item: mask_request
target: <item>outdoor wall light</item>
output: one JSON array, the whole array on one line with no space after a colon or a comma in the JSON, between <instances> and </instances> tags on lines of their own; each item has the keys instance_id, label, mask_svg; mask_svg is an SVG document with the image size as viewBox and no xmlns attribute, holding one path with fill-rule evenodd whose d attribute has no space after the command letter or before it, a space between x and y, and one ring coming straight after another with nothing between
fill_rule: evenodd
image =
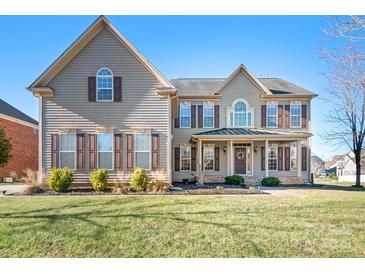
<instances>
[{"instance_id":1,"label":"outdoor wall light","mask_svg":"<svg viewBox=\"0 0 365 274\"><path fill-rule=\"evenodd\" d=\"M257 153L258 147L256 145L254 148L254 152Z\"/></svg>"},{"instance_id":2,"label":"outdoor wall light","mask_svg":"<svg viewBox=\"0 0 365 274\"><path fill-rule=\"evenodd\" d=\"M223 149L224 151L225 153L227 151L227 147L225 145Z\"/></svg>"}]
</instances>

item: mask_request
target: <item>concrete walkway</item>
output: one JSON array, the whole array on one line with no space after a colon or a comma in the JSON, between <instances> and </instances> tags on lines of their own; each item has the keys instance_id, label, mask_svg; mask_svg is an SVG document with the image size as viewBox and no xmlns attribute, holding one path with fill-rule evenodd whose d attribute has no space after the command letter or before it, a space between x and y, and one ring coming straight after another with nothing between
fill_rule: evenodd
<instances>
[{"instance_id":1,"label":"concrete walkway","mask_svg":"<svg viewBox=\"0 0 365 274\"><path fill-rule=\"evenodd\" d=\"M288 188L284 188L274 187L276 188L270 187L266 187L260 186L256 188L266 193L270 194L274 196L285 197L289 197L300 196L300 194L296 193L290 189Z\"/></svg>"},{"instance_id":2,"label":"concrete walkway","mask_svg":"<svg viewBox=\"0 0 365 274\"><path fill-rule=\"evenodd\" d=\"M6 191L5 195L10 194L23 193L25 190L27 186L26 184L0 184L0 196L3 196L3 191Z\"/></svg>"}]
</instances>

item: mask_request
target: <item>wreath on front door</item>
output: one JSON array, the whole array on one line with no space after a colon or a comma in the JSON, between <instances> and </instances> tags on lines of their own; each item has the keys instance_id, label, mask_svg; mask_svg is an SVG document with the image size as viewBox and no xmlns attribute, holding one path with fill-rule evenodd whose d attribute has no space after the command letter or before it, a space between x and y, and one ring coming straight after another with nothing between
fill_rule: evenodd
<instances>
[{"instance_id":1,"label":"wreath on front door","mask_svg":"<svg viewBox=\"0 0 365 274\"><path fill-rule=\"evenodd\" d=\"M238 160L240 160L244 158L244 156L243 152L240 152L236 153L236 156Z\"/></svg>"}]
</instances>

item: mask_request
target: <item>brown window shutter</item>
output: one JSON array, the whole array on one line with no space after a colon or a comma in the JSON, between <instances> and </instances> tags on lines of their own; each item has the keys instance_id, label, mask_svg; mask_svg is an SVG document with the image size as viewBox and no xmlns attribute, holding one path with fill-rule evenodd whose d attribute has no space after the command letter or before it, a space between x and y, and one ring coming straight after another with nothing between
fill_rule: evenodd
<instances>
[{"instance_id":1,"label":"brown window shutter","mask_svg":"<svg viewBox=\"0 0 365 274\"><path fill-rule=\"evenodd\" d=\"M284 150L284 156L285 168L284 166L285 171L290 171L290 147L285 147Z\"/></svg>"},{"instance_id":2,"label":"brown window shutter","mask_svg":"<svg viewBox=\"0 0 365 274\"><path fill-rule=\"evenodd\" d=\"M302 118L302 128L306 128L307 126L307 105L302 105L301 116L302 114L301 120Z\"/></svg>"},{"instance_id":3,"label":"brown window shutter","mask_svg":"<svg viewBox=\"0 0 365 274\"><path fill-rule=\"evenodd\" d=\"M191 149L191 171L196 171L196 149L197 148L193 147Z\"/></svg>"},{"instance_id":4,"label":"brown window shutter","mask_svg":"<svg viewBox=\"0 0 365 274\"><path fill-rule=\"evenodd\" d=\"M122 100L122 78L120 77L114 77L113 82L114 80L114 102L121 102Z\"/></svg>"},{"instance_id":5,"label":"brown window shutter","mask_svg":"<svg viewBox=\"0 0 365 274\"><path fill-rule=\"evenodd\" d=\"M220 120L219 122L220 119L219 114L220 110L219 105L215 105L214 108L214 126L215 128L219 128L219 124Z\"/></svg>"},{"instance_id":6,"label":"brown window shutter","mask_svg":"<svg viewBox=\"0 0 365 274\"><path fill-rule=\"evenodd\" d=\"M175 147L175 171L180 171L180 147Z\"/></svg>"},{"instance_id":7,"label":"brown window shutter","mask_svg":"<svg viewBox=\"0 0 365 274\"><path fill-rule=\"evenodd\" d=\"M114 165L116 170L120 170L122 167L121 159L122 143L122 135L120 134L115 134L114 137Z\"/></svg>"},{"instance_id":8,"label":"brown window shutter","mask_svg":"<svg viewBox=\"0 0 365 274\"><path fill-rule=\"evenodd\" d=\"M83 134L77 134L77 169L80 170L84 170L85 166L85 135Z\"/></svg>"},{"instance_id":9,"label":"brown window shutter","mask_svg":"<svg viewBox=\"0 0 365 274\"><path fill-rule=\"evenodd\" d=\"M283 105L279 105L278 108L278 127L281 128L283 127Z\"/></svg>"},{"instance_id":10,"label":"brown window shutter","mask_svg":"<svg viewBox=\"0 0 365 274\"><path fill-rule=\"evenodd\" d=\"M96 135L94 134L89 134L89 169L92 170L96 169Z\"/></svg>"},{"instance_id":11,"label":"brown window shutter","mask_svg":"<svg viewBox=\"0 0 365 274\"><path fill-rule=\"evenodd\" d=\"M285 128L290 128L290 105L285 105Z\"/></svg>"},{"instance_id":12,"label":"brown window shutter","mask_svg":"<svg viewBox=\"0 0 365 274\"><path fill-rule=\"evenodd\" d=\"M261 170L264 171L265 171L265 147L261 147Z\"/></svg>"},{"instance_id":13,"label":"brown window shutter","mask_svg":"<svg viewBox=\"0 0 365 274\"><path fill-rule=\"evenodd\" d=\"M301 162L302 168L301 166L302 170L302 171L306 171L307 169L307 149L306 147L302 147L301 155L302 157Z\"/></svg>"},{"instance_id":14,"label":"brown window shutter","mask_svg":"<svg viewBox=\"0 0 365 274\"><path fill-rule=\"evenodd\" d=\"M196 105L191 105L191 128L196 128Z\"/></svg>"},{"instance_id":15,"label":"brown window shutter","mask_svg":"<svg viewBox=\"0 0 365 274\"><path fill-rule=\"evenodd\" d=\"M220 156L219 158L220 154L219 156L220 152L220 148L219 147L215 147L214 150L214 162L215 166L214 167L215 171L219 171L219 166Z\"/></svg>"},{"instance_id":16,"label":"brown window shutter","mask_svg":"<svg viewBox=\"0 0 365 274\"><path fill-rule=\"evenodd\" d=\"M203 128L203 105L198 105L198 128Z\"/></svg>"},{"instance_id":17,"label":"brown window shutter","mask_svg":"<svg viewBox=\"0 0 365 274\"><path fill-rule=\"evenodd\" d=\"M159 167L159 157L160 139L158 134L152 134L152 170L157 170Z\"/></svg>"},{"instance_id":18,"label":"brown window shutter","mask_svg":"<svg viewBox=\"0 0 365 274\"><path fill-rule=\"evenodd\" d=\"M132 134L128 134L126 135L127 139L127 169L133 169L134 167L134 156L133 158L134 150L134 141L133 139L134 135Z\"/></svg>"},{"instance_id":19,"label":"brown window shutter","mask_svg":"<svg viewBox=\"0 0 365 274\"><path fill-rule=\"evenodd\" d=\"M264 128L266 127L266 105L261 105L261 127Z\"/></svg>"},{"instance_id":20,"label":"brown window shutter","mask_svg":"<svg viewBox=\"0 0 365 274\"><path fill-rule=\"evenodd\" d=\"M177 118L174 119L175 127L176 128L180 128L180 106L178 103L177 110Z\"/></svg>"},{"instance_id":21,"label":"brown window shutter","mask_svg":"<svg viewBox=\"0 0 365 274\"><path fill-rule=\"evenodd\" d=\"M91 102L96 102L96 77L88 77L88 101Z\"/></svg>"},{"instance_id":22,"label":"brown window shutter","mask_svg":"<svg viewBox=\"0 0 365 274\"><path fill-rule=\"evenodd\" d=\"M281 171L283 170L283 147L278 147L278 170Z\"/></svg>"},{"instance_id":23,"label":"brown window shutter","mask_svg":"<svg viewBox=\"0 0 365 274\"><path fill-rule=\"evenodd\" d=\"M57 168L59 165L59 135L57 134L52 134L51 137L51 167L53 168Z\"/></svg>"}]
</instances>

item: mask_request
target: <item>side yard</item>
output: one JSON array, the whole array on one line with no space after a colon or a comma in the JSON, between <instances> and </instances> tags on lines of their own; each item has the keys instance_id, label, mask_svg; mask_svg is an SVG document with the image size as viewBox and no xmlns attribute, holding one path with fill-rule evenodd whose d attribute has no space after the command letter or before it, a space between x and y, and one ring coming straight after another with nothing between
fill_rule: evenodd
<instances>
[{"instance_id":1,"label":"side yard","mask_svg":"<svg viewBox=\"0 0 365 274\"><path fill-rule=\"evenodd\" d=\"M126 195L122 196L60 196L4 197L0 198L0 257L365 257L365 192L315 189L287 189L295 195L277 196L272 195L182 196L153 196Z\"/></svg>"}]
</instances>

